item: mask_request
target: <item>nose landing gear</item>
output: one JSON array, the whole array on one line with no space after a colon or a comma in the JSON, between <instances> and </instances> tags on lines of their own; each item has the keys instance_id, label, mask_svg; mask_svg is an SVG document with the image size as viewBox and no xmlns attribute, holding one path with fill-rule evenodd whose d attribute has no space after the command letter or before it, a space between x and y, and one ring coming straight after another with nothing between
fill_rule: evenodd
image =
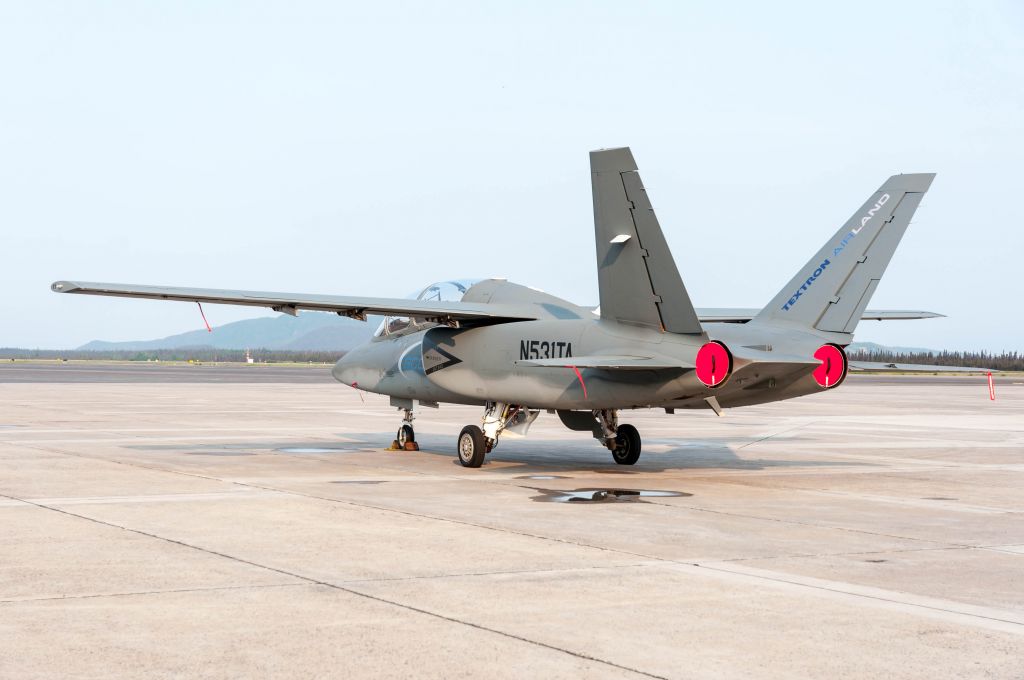
<instances>
[{"instance_id":1,"label":"nose landing gear","mask_svg":"<svg viewBox=\"0 0 1024 680\"><path fill-rule=\"evenodd\" d=\"M403 408L403 423L399 428L396 434L396 437L389 448L393 450L418 451L419 447L415 440L415 434L412 425L414 414L412 408Z\"/></svg>"}]
</instances>

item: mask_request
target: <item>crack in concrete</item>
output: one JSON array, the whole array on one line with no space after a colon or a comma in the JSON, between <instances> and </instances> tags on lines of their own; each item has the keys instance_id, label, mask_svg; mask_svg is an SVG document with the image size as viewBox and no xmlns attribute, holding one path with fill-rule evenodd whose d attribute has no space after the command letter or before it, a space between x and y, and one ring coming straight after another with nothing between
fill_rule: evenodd
<instances>
[{"instance_id":1,"label":"crack in concrete","mask_svg":"<svg viewBox=\"0 0 1024 680\"><path fill-rule=\"evenodd\" d=\"M739 451L743 449L774 438L778 436L812 426L817 422L812 420L792 427L787 428L771 434L764 436L737 447L736 451Z\"/></svg>"},{"instance_id":2,"label":"crack in concrete","mask_svg":"<svg viewBox=\"0 0 1024 680\"><path fill-rule=\"evenodd\" d=\"M124 597L166 594L244 590L265 589L269 588L308 587L309 583L300 583L266 584L259 584L232 586L220 586L172 589L159 589L143 591L134 591L103 593L22 598L0 599L0 604L12 604L54 601L65 601L114 597Z\"/></svg>"},{"instance_id":3,"label":"crack in concrete","mask_svg":"<svg viewBox=\"0 0 1024 680\"><path fill-rule=\"evenodd\" d=\"M346 584L431 580L453 578L537 574L560 574L574 572L599 571L609 571L650 567L659 565L661 561L653 560L640 563L602 566L553 568L513 570L497 570L477 572L465 572L429 575L398 577L389 577L358 579L348 579L338 582Z\"/></svg>"},{"instance_id":4,"label":"crack in concrete","mask_svg":"<svg viewBox=\"0 0 1024 680\"><path fill-rule=\"evenodd\" d=\"M36 507L155 539L301 580L309 584L322 586L452 623L468 627L582 659L657 680L669 680L665 677L548 643L444 614L340 585L332 582L303 575L299 573L268 565L164 536L102 520L5 494L0 493L2 497L27 503Z\"/></svg>"}]
</instances>

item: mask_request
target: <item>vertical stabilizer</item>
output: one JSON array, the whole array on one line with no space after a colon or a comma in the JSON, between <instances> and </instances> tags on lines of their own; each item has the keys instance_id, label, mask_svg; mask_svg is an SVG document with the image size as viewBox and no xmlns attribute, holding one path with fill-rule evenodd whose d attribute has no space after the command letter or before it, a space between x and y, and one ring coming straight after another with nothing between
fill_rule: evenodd
<instances>
[{"instance_id":1,"label":"vertical stabilizer","mask_svg":"<svg viewBox=\"0 0 1024 680\"><path fill-rule=\"evenodd\" d=\"M925 193L931 184L935 174L904 174L890 177L755 318L755 321L784 321L829 332L849 333L853 332Z\"/></svg>"},{"instance_id":2,"label":"vertical stabilizer","mask_svg":"<svg viewBox=\"0 0 1024 680\"><path fill-rule=\"evenodd\" d=\"M601 318L650 327L674 333L701 333L702 329L638 173L635 162L628 147L590 152Z\"/></svg>"}]
</instances>

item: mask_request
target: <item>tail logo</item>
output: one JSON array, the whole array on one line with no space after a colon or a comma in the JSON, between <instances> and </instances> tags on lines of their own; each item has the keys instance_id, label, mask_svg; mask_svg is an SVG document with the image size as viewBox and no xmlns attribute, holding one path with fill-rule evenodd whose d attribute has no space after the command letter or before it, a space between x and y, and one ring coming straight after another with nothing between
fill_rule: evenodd
<instances>
[{"instance_id":1,"label":"tail logo","mask_svg":"<svg viewBox=\"0 0 1024 680\"><path fill-rule=\"evenodd\" d=\"M855 238L871 219L890 199L890 195L886 193L882 195L872 208L861 218L860 226L852 230L846 235L838 246L834 249L833 256L838 256L850 241Z\"/></svg>"},{"instance_id":2,"label":"tail logo","mask_svg":"<svg viewBox=\"0 0 1024 680\"><path fill-rule=\"evenodd\" d=\"M883 194L883 195L861 220L861 226L852 233L857 234L877 212L884 205L888 202L890 195L888 194Z\"/></svg>"},{"instance_id":3,"label":"tail logo","mask_svg":"<svg viewBox=\"0 0 1024 680\"><path fill-rule=\"evenodd\" d=\"M884 193L860 220L860 225L850 231L833 251L833 257L838 256L845 248L890 199L890 194ZM783 311L789 311L803 294L824 271L831 263L829 259L825 259L782 308Z\"/></svg>"},{"instance_id":4,"label":"tail logo","mask_svg":"<svg viewBox=\"0 0 1024 680\"><path fill-rule=\"evenodd\" d=\"M825 259L789 300L782 308L784 311L788 311L797 301L802 295L826 269L831 263L829 259Z\"/></svg>"}]
</instances>

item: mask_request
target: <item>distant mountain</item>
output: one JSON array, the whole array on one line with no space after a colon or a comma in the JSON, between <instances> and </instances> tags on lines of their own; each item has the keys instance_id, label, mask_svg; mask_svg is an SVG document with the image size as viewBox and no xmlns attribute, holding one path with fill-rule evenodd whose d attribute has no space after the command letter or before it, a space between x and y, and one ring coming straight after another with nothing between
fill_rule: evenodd
<instances>
[{"instance_id":1,"label":"distant mountain","mask_svg":"<svg viewBox=\"0 0 1024 680\"><path fill-rule=\"evenodd\" d=\"M276 317L244 320L215 327L212 332L197 330L154 340L115 342L95 340L81 346L79 350L99 351L110 350L144 350L194 348L346 351L369 339L379 324L380 318L370 317L366 323L328 313L314 312L301 312L297 317L283 314Z\"/></svg>"}]
</instances>

